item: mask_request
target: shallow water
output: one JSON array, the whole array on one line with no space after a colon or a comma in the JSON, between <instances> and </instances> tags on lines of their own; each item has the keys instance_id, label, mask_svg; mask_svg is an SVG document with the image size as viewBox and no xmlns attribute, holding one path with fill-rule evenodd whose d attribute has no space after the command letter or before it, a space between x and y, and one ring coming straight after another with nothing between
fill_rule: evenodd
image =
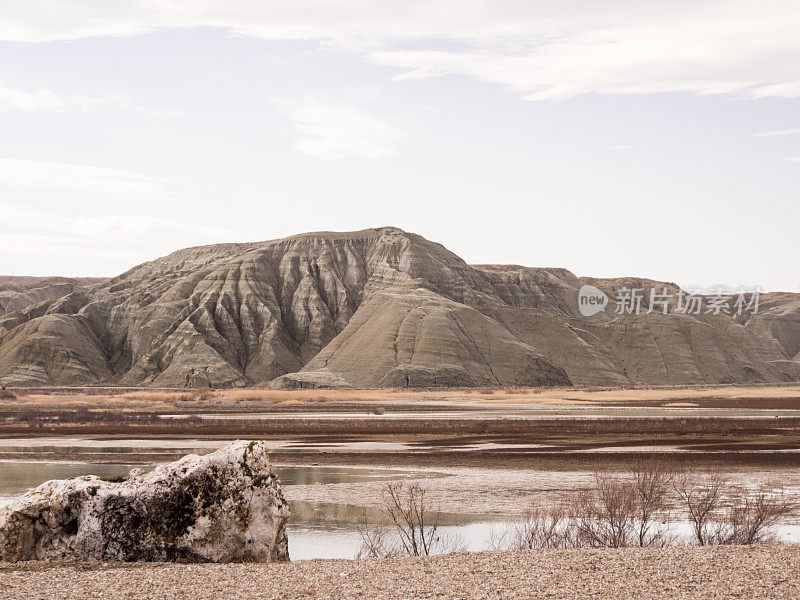
<instances>
[{"instance_id":1,"label":"shallow water","mask_svg":"<svg viewBox=\"0 0 800 600\"><path fill-rule=\"evenodd\" d=\"M125 464L107 464L70 462L22 461L0 461L0 498L14 497L49 480L56 479L67 479L87 475L94 475L108 479L125 478L133 467L138 467L148 472L154 466ZM299 466L282 466L276 468L282 485L303 485L349 483L376 481L388 481L412 478L416 479L444 476L436 473L403 470L336 467Z\"/></svg>"},{"instance_id":2,"label":"shallow water","mask_svg":"<svg viewBox=\"0 0 800 600\"><path fill-rule=\"evenodd\" d=\"M227 443L223 441L173 440L96 440L76 439L70 440L0 440L0 448L6 443L6 449L14 443L46 458L49 448L74 448L76 460L67 462L12 460L0 461L0 502L15 497L48 480L71 478L84 475L95 475L109 479L126 477L133 466L149 470L152 466L79 462L81 448L91 453L117 447L141 454L144 448L192 449L201 453L207 452ZM365 522L372 524L384 522L385 518L380 511L343 504L305 502L289 502L292 515L287 529L290 553L292 560L316 558L354 558L361 544L359 525ZM284 485L317 485L441 477L446 475L422 471L391 469L375 469L354 467L302 466L278 466L278 475ZM513 526L514 517L493 515L455 514L442 513L439 518L441 535L465 550L484 550L491 546L492 538ZM778 536L781 541L800 542L800 525L787 525L780 528ZM688 543L691 539L688 523L673 523L673 531Z\"/></svg>"},{"instance_id":3,"label":"shallow water","mask_svg":"<svg viewBox=\"0 0 800 600\"><path fill-rule=\"evenodd\" d=\"M290 556L293 560L316 558L354 558L362 544L358 526L363 523L386 523L385 516L378 510L371 510L353 506L307 502L290 502L292 516L287 530ZM455 544L461 549L473 551L488 549L493 531L499 531L511 525L512 521L508 518L483 515L461 515L442 513L439 517L438 535L450 545Z\"/></svg>"},{"instance_id":4,"label":"shallow water","mask_svg":"<svg viewBox=\"0 0 800 600\"><path fill-rule=\"evenodd\" d=\"M362 542L357 528L362 522L375 523L383 522L381 512L348 505L305 502L290 502L291 518L287 530L291 559L328 558L354 558ZM5 461L0 463L0 502L11 499L51 479L64 479L87 475L95 475L110 479L126 477L131 468L138 467L148 471L154 467L125 464L97 464L73 462ZM384 469L302 466L277 467L279 477L283 485L322 485L340 483L426 478L444 476L437 473ZM449 539L460 539L466 549L478 550L486 548L493 528L503 523L501 519L476 515L441 514L441 534Z\"/></svg>"}]
</instances>

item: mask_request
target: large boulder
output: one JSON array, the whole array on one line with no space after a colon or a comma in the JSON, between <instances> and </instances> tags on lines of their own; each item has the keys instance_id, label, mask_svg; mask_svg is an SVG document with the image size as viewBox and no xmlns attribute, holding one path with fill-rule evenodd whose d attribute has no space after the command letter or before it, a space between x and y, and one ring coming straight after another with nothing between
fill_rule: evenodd
<instances>
[{"instance_id":1,"label":"large boulder","mask_svg":"<svg viewBox=\"0 0 800 600\"><path fill-rule=\"evenodd\" d=\"M275 390L329 389L355 389L348 382L332 372L321 370L321 371L292 373L284 375L272 380L269 384L269 388Z\"/></svg>"},{"instance_id":2,"label":"large boulder","mask_svg":"<svg viewBox=\"0 0 800 600\"><path fill-rule=\"evenodd\" d=\"M47 482L0 508L0 560L151 561L174 561L183 560L205 562L256 561L260 562L289 560L285 529L289 516L289 508L263 442L237 441L209 455L189 455L173 463L162 465L146 475L135 468L125 481L112 482L93 476Z\"/></svg>"}]
</instances>

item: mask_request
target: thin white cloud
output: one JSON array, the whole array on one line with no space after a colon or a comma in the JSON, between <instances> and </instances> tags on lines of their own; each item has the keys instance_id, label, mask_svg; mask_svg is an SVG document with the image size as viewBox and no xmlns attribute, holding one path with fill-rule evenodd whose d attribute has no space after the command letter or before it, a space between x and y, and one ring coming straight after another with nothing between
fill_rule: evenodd
<instances>
[{"instance_id":1,"label":"thin white cloud","mask_svg":"<svg viewBox=\"0 0 800 600\"><path fill-rule=\"evenodd\" d=\"M177 185L169 180L131 171L86 165L14 159L0 159L0 190L5 198L23 195L27 197L34 195L58 198L62 204L76 198L86 200L94 197L109 202L125 202L130 201L141 202L145 199L160 198L168 198L173 195L172 187Z\"/></svg>"},{"instance_id":2,"label":"thin white cloud","mask_svg":"<svg viewBox=\"0 0 800 600\"><path fill-rule=\"evenodd\" d=\"M370 158L383 158L395 155L399 145L404 138L405 134L379 119L350 104L334 102L323 96L307 96L298 101L278 101L287 117L294 121L294 129L303 136L293 144L298 151L321 160L332 160L355 156Z\"/></svg>"},{"instance_id":3,"label":"thin white cloud","mask_svg":"<svg viewBox=\"0 0 800 600\"><path fill-rule=\"evenodd\" d=\"M48 89L40 89L33 91L15 89L0 83L0 113L68 112L72 111L85 112L91 112L106 108L119 108L136 112L145 116L174 116L182 113L174 108L165 108L151 109L138 105L125 95L107 92L97 97L56 93Z\"/></svg>"},{"instance_id":4,"label":"thin white cloud","mask_svg":"<svg viewBox=\"0 0 800 600\"><path fill-rule=\"evenodd\" d=\"M137 263L183 247L247 239L252 237L245 233L207 224L190 211L184 214L173 212L171 217L164 216L164 206L181 204L192 192L178 182L138 172L87 165L8 159L0 159L0 265L14 265L18 272L75 273L77 268L85 273L114 274Z\"/></svg>"},{"instance_id":5,"label":"thin white cloud","mask_svg":"<svg viewBox=\"0 0 800 600\"><path fill-rule=\"evenodd\" d=\"M784 161L793 162L800 162L800 156L796 156L794 157L786 157L783 159Z\"/></svg>"},{"instance_id":6,"label":"thin white cloud","mask_svg":"<svg viewBox=\"0 0 800 600\"><path fill-rule=\"evenodd\" d=\"M193 245L239 239L247 236L241 232L203 225L189 224L156 217L126 213L92 216L70 214L59 211L14 204L0 204L0 212L3 216L0 229L6 235L43 238L54 238L75 245L110 245L128 248L147 248L168 241L167 249Z\"/></svg>"},{"instance_id":7,"label":"thin white cloud","mask_svg":"<svg viewBox=\"0 0 800 600\"><path fill-rule=\"evenodd\" d=\"M756 99L768 97L789 98L796 98L800 97L800 81L796 80L787 82L768 85L763 85L752 90L751 95Z\"/></svg>"},{"instance_id":8,"label":"thin white cloud","mask_svg":"<svg viewBox=\"0 0 800 600\"><path fill-rule=\"evenodd\" d=\"M788 129L768 131L754 134L753 133L750 137L756 138L761 137L773 137L780 136L795 135L800 134L800 128L796 128L794 129Z\"/></svg>"},{"instance_id":9,"label":"thin white cloud","mask_svg":"<svg viewBox=\"0 0 800 600\"><path fill-rule=\"evenodd\" d=\"M214 2L142 0L136 3L104 2L97 0L30 0L5 9L0 24L0 41L38 42L104 36L132 36L159 29L208 26L226 29L236 34L264 39L313 40L337 51L361 53L374 62L400 70L397 80L463 74L507 87L529 100L551 100L589 93L637 94L681 91L702 94L737 93L754 98L775 97L800 98L800 4L795 0L771 0L767 3L750 0L676 0L672 2L643 2L636 0L612 0L599 6L593 0L521 2L513 0L411 0L401 3L365 3L349 0L327 3L311 0L281 2L229 1L221 11Z\"/></svg>"},{"instance_id":10,"label":"thin white cloud","mask_svg":"<svg viewBox=\"0 0 800 600\"><path fill-rule=\"evenodd\" d=\"M80 215L61 210L10 204L0 204L0 262L6 270L22 274L115 275L135 265L185 247L246 239L251 237L243 233L214 227L143 215L124 213L105 215Z\"/></svg>"}]
</instances>

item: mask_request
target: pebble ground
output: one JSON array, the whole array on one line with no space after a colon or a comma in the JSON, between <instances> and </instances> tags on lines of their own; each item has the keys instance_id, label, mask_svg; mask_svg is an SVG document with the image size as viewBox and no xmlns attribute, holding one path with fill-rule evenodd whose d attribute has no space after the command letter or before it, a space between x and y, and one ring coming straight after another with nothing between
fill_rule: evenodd
<instances>
[{"instance_id":1,"label":"pebble ground","mask_svg":"<svg viewBox=\"0 0 800 600\"><path fill-rule=\"evenodd\" d=\"M751 547L740 547L598 550L574 550L531 552L490 552L388 560L316 560L282 564L82 564L0 563L0 598L7 600L148 599L181 600L257 600L300 598L330 599L359 598L402 600L413 599L601 599L617 600L716 599L800 599L800 544Z\"/></svg>"}]
</instances>

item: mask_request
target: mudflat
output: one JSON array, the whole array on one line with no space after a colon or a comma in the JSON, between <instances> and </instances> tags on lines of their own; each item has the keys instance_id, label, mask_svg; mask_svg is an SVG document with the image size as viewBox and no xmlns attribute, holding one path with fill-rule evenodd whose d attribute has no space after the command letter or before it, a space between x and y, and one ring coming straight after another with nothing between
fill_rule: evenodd
<instances>
[{"instance_id":1,"label":"mudflat","mask_svg":"<svg viewBox=\"0 0 800 600\"><path fill-rule=\"evenodd\" d=\"M231 390L143 390L102 388L14 389L13 398L1 400L0 458L71 459L76 454L57 440L71 438L91 440L81 452L83 460L94 462L148 462L178 458L194 439L206 444L240 438L268 440L273 459L284 464L338 464L422 467L462 467L570 471L612 469L653 453L679 466L688 463L729 470L791 470L800 466L800 385L710 386L643 388L489 388L481 390L314 390L284 391L249 389ZM99 440L131 440L186 440L186 445L154 447L137 454L135 447L123 452L116 443L93 449Z\"/></svg>"}]
</instances>

